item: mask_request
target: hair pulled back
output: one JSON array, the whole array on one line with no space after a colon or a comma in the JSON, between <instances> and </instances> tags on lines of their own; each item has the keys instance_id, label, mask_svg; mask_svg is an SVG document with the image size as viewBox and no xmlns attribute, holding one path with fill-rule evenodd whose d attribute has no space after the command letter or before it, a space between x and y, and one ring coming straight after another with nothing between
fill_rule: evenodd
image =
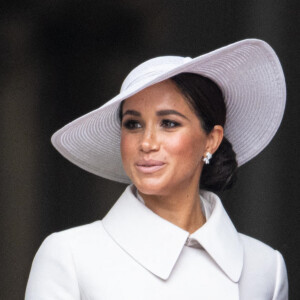
<instances>
[{"instance_id":1,"label":"hair pulled back","mask_svg":"<svg viewBox=\"0 0 300 300\"><path fill-rule=\"evenodd\" d=\"M226 120L226 107L221 89L219 88L217 84L210 79L201 75L192 73L182 73L170 78L174 83L197 115L204 130L208 135L211 132L215 125L220 125L224 127ZM236 155L230 142L224 137L219 147L213 156L208 165L205 164L203 168L200 180L200 188L203 189L215 192L222 191L231 188L234 184L236 180L237 166Z\"/></svg>"}]
</instances>

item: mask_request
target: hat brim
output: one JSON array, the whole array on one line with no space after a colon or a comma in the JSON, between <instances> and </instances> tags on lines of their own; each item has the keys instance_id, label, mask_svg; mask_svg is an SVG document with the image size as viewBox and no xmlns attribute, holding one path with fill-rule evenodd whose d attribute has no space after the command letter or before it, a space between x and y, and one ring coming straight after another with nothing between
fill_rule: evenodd
<instances>
[{"instance_id":1,"label":"hat brim","mask_svg":"<svg viewBox=\"0 0 300 300\"><path fill-rule=\"evenodd\" d=\"M181 64L149 76L135 84L131 85L101 107L77 119L63 127L53 135L51 140L55 148L66 158L76 165L99 176L112 180L124 183L130 183L130 179L126 175L123 168L120 151L120 123L118 115L118 111L121 101L137 93L147 87L183 72L197 73L211 79L218 84L224 94L227 110L226 123L224 128L226 137L232 144L237 156L237 161L239 166L250 160L264 149L269 143L275 134L281 122L285 106L286 96L285 80L281 65L277 56L271 47L263 41L255 39L247 39L221 48L193 59L183 59Z\"/></svg>"}]
</instances>

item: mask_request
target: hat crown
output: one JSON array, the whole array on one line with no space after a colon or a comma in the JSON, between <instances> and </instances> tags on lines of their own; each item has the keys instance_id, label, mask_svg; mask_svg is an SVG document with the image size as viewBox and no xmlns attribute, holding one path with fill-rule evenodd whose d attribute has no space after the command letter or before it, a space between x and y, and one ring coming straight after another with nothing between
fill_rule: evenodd
<instances>
[{"instance_id":1,"label":"hat crown","mask_svg":"<svg viewBox=\"0 0 300 300\"><path fill-rule=\"evenodd\" d=\"M160 56L162 57L157 57L149 60L139 65L130 72L125 79L122 84L121 88L121 92L122 92L138 84L142 84L145 82L149 82L149 80L153 79L158 76L183 64L192 59L190 57L172 56Z\"/></svg>"}]
</instances>

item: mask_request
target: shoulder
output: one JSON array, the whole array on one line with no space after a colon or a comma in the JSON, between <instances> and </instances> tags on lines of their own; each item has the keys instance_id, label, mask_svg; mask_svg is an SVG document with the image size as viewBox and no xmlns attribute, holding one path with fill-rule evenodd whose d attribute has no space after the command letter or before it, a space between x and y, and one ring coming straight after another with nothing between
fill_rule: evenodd
<instances>
[{"instance_id":1,"label":"shoulder","mask_svg":"<svg viewBox=\"0 0 300 300\"><path fill-rule=\"evenodd\" d=\"M265 298L261 299L283 299L287 299L288 289L287 274L284 260L280 252L258 240L243 234L239 234L240 239L244 249L244 261L243 270L240 281L241 293L247 293L249 298L249 293L251 294L252 299L259 299L257 295L263 293Z\"/></svg>"},{"instance_id":2,"label":"shoulder","mask_svg":"<svg viewBox=\"0 0 300 300\"><path fill-rule=\"evenodd\" d=\"M101 221L97 221L93 223L73 228L49 235L43 242L36 254L32 265L26 290L26 295L25 299L51 299L66 299L80 299L79 278L78 269L82 263L88 263L93 264L96 254L90 252L92 251L100 253L99 249L105 248L106 242L108 238L106 233L103 228Z\"/></svg>"},{"instance_id":3,"label":"shoulder","mask_svg":"<svg viewBox=\"0 0 300 300\"><path fill-rule=\"evenodd\" d=\"M276 250L264 243L256 239L246 235L239 233L240 240L243 246L244 250L244 258L246 262L250 261L252 262L261 263L265 266L269 266L271 269L276 258Z\"/></svg>"},{"instance_id":4,"label":"shoulder","mask_svg":"<svg viewBox=\"0 0 300 300\"><path fill-rule=\"evenodd\" d=\"M99 220L92 223L79 226L53 233L46 238L46 240L54 240L58 242L64 242L62 241L74 243L79 242L85 240L92 239L96 236L104 234L104 230L102 225L102 221Z\"/></svg>"},{"instance_id":5,"label":"shoulder","mask_svg":"<svg viewBox=\"0 0 300 300\"><path fill-rule=\"evenodd\" d=\"M96 221L92 223L68 229L58 232L53 233L46 238L43 242L38 252L53 252L51 251L59 252L60 256L64 253L69 252L75 257L77 253L88 253L89 250L101 247L101 248L105 248L105 245L110 241L109 237L104 228L101 221Z\"/></svg>"}]
</instances>

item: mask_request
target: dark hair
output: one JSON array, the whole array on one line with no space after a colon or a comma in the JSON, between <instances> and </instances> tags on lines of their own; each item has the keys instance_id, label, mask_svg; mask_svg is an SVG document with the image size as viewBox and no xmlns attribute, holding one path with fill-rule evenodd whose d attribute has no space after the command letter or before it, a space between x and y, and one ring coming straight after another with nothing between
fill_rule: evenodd
<instances>
[{"instance_id":1,"label":"dark hair","mask_svg":"<svg viewBox=\"0 0 300 300\"><path fill-rule=\"evenodd\" d=\"M192 108L198 117L204 130L208 134L211 132L215 125L220 125L224 127L226 120L226 106L222 92L218 85L210 79L198 74L188 73L182 73L170 78L175 84ZM208 165L205 164L202 171L200 182L200 188L216 192L231 188L234 184L236 180L237 166L236 155L230 142L224 137L219 147L213 156Z\"/></svg>"}]
</instances>

